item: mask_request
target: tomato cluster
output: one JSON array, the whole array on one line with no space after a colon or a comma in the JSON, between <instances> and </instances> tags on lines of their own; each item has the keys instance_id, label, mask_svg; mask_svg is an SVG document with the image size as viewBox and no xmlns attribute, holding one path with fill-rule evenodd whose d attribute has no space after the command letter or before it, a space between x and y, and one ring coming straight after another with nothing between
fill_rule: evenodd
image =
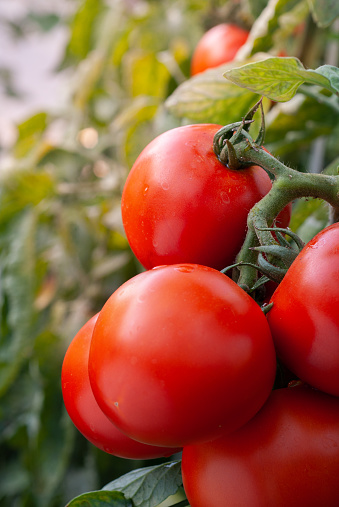
<instances>
[{"instance_id":1,"label":"tomato cluster","mask_svg":"<svg viewBox=\"0 0 339 507\"><path fill-rule=\"evenodd\" d=\"M246 234L248 211L271 189L271 181L264 169L255 166L235 171L222 164L213 152L213 138L220 125L189 125L166 132L149 144L137 159L126 182L122 198L122 219L132 250L147 270L127 281L113 293L100 312L81 329L66 353L62 371L62 387L66 407L74 423L87 439L106 452L128 458L150 458L170 455L183 447L183 481L191 507L221 506L319 505L320 497L326 507L338 505L337 475L339 471L339 344L339 320L335 305L339 300L339 224L327 228L305 247L294 262L272 297L273 307L266 318L259 305L230 278L218 271L234 261ZM311 387L282 388L272 391L276 373L276 352L285 366ZM289 206L278 220L288 225L291 210Z\"/></svg>"}]
</instances>

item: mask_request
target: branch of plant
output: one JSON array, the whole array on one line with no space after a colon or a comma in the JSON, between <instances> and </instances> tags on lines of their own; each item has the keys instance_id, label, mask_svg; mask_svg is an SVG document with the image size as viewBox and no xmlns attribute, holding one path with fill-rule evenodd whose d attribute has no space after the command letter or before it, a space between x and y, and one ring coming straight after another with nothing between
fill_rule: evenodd
<instances>
[{"instance_id":1,"label":"branch of plant","mask_svg":"<svg viewBox=\"0 0 339 507\"><path fill-rule=\"evenodd\" d=\"M258 252L255 248L261 245L279 245L268 229L273 223L275 218L284 208L287 204L298 198L305 197L319 198L329 203L332 207L331 220L336 221L339 217L339 176L319 174L302 173L286 166L267 152L262 147L250 142L247 138L233 145L232 160L235 152L238 161L243 167L251 164L260 166L275 177L272 188L268 194L252 208L248 216L248 231L245 241L236 261L242 263L238 268L240 272L238 284L246 290L254 285L258 274L250 264L257 264ZM223 150L223 155L227 157L227 150Z\"/></svg>"}]
</instances>

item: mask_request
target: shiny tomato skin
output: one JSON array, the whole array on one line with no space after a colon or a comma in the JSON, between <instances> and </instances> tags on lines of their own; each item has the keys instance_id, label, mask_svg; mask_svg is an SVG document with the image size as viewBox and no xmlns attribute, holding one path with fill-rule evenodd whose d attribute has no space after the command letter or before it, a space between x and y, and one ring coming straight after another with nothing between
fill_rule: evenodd
<instances>
[{"instance_id":1,"label":"shiny tomato skin","mask_svg":"<svg viewBox=\"0 0 339 507\"><path fill-rule=\"evenodd\" d=\"M231 431L245 423L258 411L268 397L274 381L276 365L276 357L268 326L259 306L228 277L211 268L190 264L159 266L135 276L113 293L101 311L93 333L89 361L89 375L94 395L103 412L125 433L136 440L154 445L180 447L188 443L213 438L225 431Z\"/></svg>"},{"instance_id":2,"label":"shiny tomato skin","mask_svg":"<svg viewBox=\"0 0 339 507\"><path fill-rule=\"evenodd\" d=\"M232 61L240 48L247 40L249 32L233 24L225 23L215 26L206 32L202 37L198 43L193 54L191 64L191 74L192 76L219 65Z\"/></svg>"},{"instance_id":3,"label":"shiny tomato skin","mask_svg":"<svg viewBox=\"0 0 339 507\"><path fill-rule=\"evenodd\" d=\"M267 402L254 418L236 432L209 443L188 446L183 449L182 463L183 483L191 507L318 507L322 505L329 507L336 507L339 503L338 475L339 471L339 399L304 386L274 390Z\"/></svg>"},{"instance_id":4,"label":"shiny tomato skin","mask_svg":"<svg viewBox=\"0 0 339 507\"><path fill-rule=\"evenodd\" d=\"M267 317L272 333L278 355L283 363L299 378L313 386L330 394L339 396L339 313L338 309L339 301L339 224L337 223L324 229L318 234L305 246L291 266L270 300L274 307L268 312Z\"/></svg>"},{"instance_id":5,"label":"shiny tomato skin","mask_svg":"<svg viewBox=\"0 0 339 507\"><path fill-rule=\"evenodd\" d=\"M222 126L211 124L199 124L180 127L167 131L156 138L142 151L131 170L124 187L121 206L122 218L127 238L134 253L146 270L158 265L188 262L209 266L219 270L233 263L245 238L248 212L271 188L270 178L262 168L255 166L239 171L229 169L218 160L213 151L213 136ZM287 207L282 224L288 226L291 207Z\"/></svg>"},{"instance_id":6,"label":"shiny tomato skin","mask_svg":"<svg viewBox=\"0 0 339 507\"><path fill-rule=\"evenodd\" d=\"M94 445L105 452L125 459L149 459L163 457L172 455L176 450L172 448L163 448L151 446L134 441L122 433L104 414L99 407L95 399L90 385L88 373L88 358L92 333L99 314L95 314L79 331L73 339L66 352L63 363L61 379L64 402L69 415L77 429Z\"/></svg>"}]
</instances>

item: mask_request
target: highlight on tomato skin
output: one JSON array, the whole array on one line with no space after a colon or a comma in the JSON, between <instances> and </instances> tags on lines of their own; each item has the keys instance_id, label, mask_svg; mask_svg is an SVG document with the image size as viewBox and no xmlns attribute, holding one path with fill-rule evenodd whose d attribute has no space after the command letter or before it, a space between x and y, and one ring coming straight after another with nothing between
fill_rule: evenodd
<instances>
[{"instance_id":1,"label":"highlight on tomato skin","mask_svg":"<svg viewBox=\"0 0 339 507\"><path fill-rule=\"evenodd\" d=\"M241 507L318 507L322 505L329 507L336 507L339 503L338 473L339 469L339 402L337 398L304 386L274 390L265 404L252 420L231 435L227 435L212 442L184 447L182 459L182 469L184 488L191 507L205 507L210 505L214 507L234 506Z\"/></svg>"},{"instance_id":2,"label":"highlight on tomato skin","mask_svg":"<svg viewBox=\"0 0 339 507\"><path fill-rule=\"evenodd\" d=\"M88 373L88 358L93 330L99 314L95 314L78 332L67 349L63 363L61 379L63 399L67 411L73 423L86 439L104 452L126 459L150 459L170 456L181 449L163 448L147 445L133 440L122 433L104 414L99 407L95 399L90 385Z\"/></svg>"},{"instance_id":3,"label":"highlight on tomato skin","mask_svg":"<svg viewBox=\"0 0 339 507\"><path fill-rule=\"evenodd\" d=\"M193 76L202 72L210 68L216 67L222 64L232 61L236 55L241 46L243 46L247 40L249 32L234 24L227 23L223 23L213 27L206 32L199 41L193 53L191 63L191 75Z\"/></svg>"},{"instance_id":4,"label":"highlight on tomato skin","mask_svg":"<svg viewBox=\"0 0 339 507\"><path fill-rule=\"evenodd\" d=\"M213 139L215 134L222 126L214 124L198 124L175 128L164 133L153 140L139 155L128 176L122 193L121 210L124 228L130 247L141 264L147 269L163 264L196 263L220 270L234 263L246 236L248 211L268 193L272 186L269 176L260 166L254 166L241 170L231 170L220 162L213 151ZM290 205L282 212L280 225L287 227L290 217Z\"/></svg>"},{"instance_id":5,"label":"highlight on tomato skin","mask_svg":"<svg viewBox=\"0 0 339 507\"><path fill-rule=\"evenodd\" d=\"M114 292L101 310L93 333L89 359L89 376L94 395L101 409L118 428L132 438L151 445L180 447L190 443L215 438L225 431L232 431L248 421L261 407L269 395L274 382L276 370L276 356L267 322L260 308L251 297L226 276L210 267L191 264L179 264L158 267L140 274L129 280Z\"/></svg>"}]
</instances>

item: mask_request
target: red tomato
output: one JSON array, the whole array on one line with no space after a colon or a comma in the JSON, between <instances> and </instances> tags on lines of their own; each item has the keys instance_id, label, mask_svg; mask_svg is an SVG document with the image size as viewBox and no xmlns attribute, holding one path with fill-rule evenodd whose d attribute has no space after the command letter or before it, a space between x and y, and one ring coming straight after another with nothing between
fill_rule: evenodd
<instances>
[{"instance_id":1,"label":"red tomato","mask_svg":"<svg viewBox=\"0 0 339 507\"><path fill-rule=\"evenodd\" d=\"M183 483L191 507L316 507L322 505L328 507L337 507L339 503L338 473L339 469L339 399L303 386L273 391L267 402L257 415L238 431L210 443L189 446L184 448L182 462Z\"/></svg>"},{"instance_id":2,"label":"red tomato","mask_svg":"<svg viewBox=\"0 0 339 507\"><path fill-rule=\"evenodd\" d=\"M134 253L144 267L148 269L158 265L186 262L199 264L221 269L233 263L242 245L246 233L247 217L249 211L271 188L270 178L262 168L254 166L244 170L230 170L221 163L213 152L213 136L222 126L211 124L202 124L179 127L166 132L155 139L142 151L135 163L127 179L122 196L122 218L128 241ZM282 225L288 226L291 208L287 207Z\"/></svg>"},{"instance_id":3,"label":"red tomato","mask_svg":"<svg viewBox=\"0 0 339 507\"><path fill-rule=\"evenodd\" d=\"M249 32L233 24L224 23L213 27L204 34L200 40L193 54L191 65L191 75L195 75L208 69L232 61L240 48L247 40Z\"/></svg>"},{"instance_id":4,"label":"red tomato","mask_svg":"<svg viewBox=\"0 0 339 507\"><path fill-rule=\"evenodd\" d=\"M189 264L159 267L139 274L122 285L107 301L100 313L93 334L89 359L89 375L94 395L103 412L126 434L139 441L155 445L182 447L186 443L214 438L224 432L233 430L248 421L259 409L268 397L274 381L276 365L276 356L268 325L259 306L228 277L211 268Z\"/></svg>"},{"instance_id":5,"label":"red tomato","mask_svg":"<svg viewBox=\"0 0 339 507\"><path fill-rule=\"evenodd\" d=\"M163 457L172 455L177 450L151 446L134 441L122 433L104 414L99 407L92 392L88 375L88 359L91 339L94 326L98 317L98 313L84 325L71 342L64 359L62 369L62 390L65 405L69 415L77 429L93 444L101 450L119 457L133 459L147 459Z\"/></svg>"},{"instance_id":6,"label":"red tomato","mask_svg":"<svg viewBox=\"0 0 339 507\"><path fill-rule=\"evenodd\" d=\"M295 374L301 379L319 389L339 397L339 314L338 310L339 296L339 224L337 223L322 231L307 244L290 267L287 273L272 297L273 307L269 312L267 316L278 354L282 362Z\"/></svg>"}]
</instances>

